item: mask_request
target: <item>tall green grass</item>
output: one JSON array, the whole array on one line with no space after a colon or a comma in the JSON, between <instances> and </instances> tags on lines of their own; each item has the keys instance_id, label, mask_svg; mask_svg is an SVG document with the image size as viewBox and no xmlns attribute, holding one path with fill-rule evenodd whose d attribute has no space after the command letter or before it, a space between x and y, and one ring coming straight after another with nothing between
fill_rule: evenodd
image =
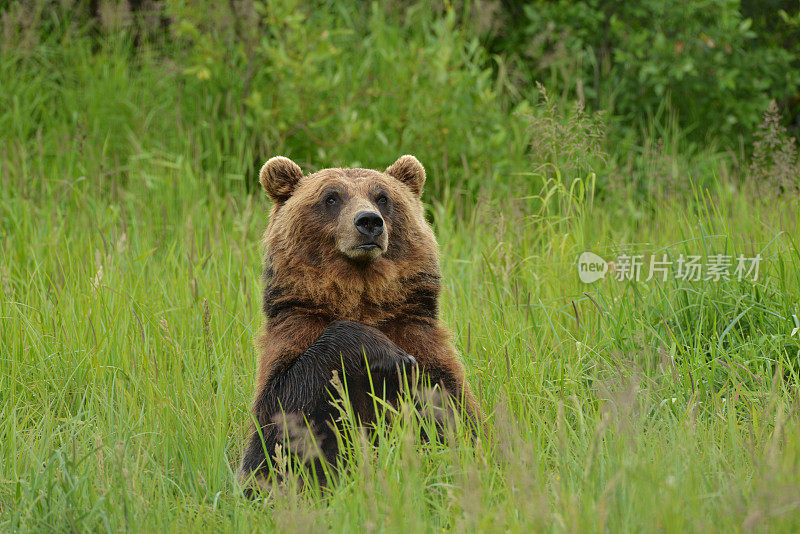
<instances>
[{"instance_id":1,"label":"tall green grass","mask_svg":"<svg viewBox=\"0 0 800 534\"><path fill-rule=\"evenodd\" d=\"M506 152L482 153L464 133L452 154L468 154L471 162L394 140L373 154L371 130L357 134L332 157L312 160L317 167L350 162L350 151L364 150L363 163L381 167L403 152L413 152L437 172L425 199L441 246L444 287L442 308L488 421L486 434L473 444L456 430L444 443L419 443L414 437L420 423L406 412L382 428L373 444L354 431L350 468L325 492L308 489L292 477L262 502L243 499L234 472L246 437L257 356L252 340L260 326L260 238L267 221L267 202L249 179L252 164L275 154L257 152L233 107L211 120L205 111L215 94L168 64L172 49L131 48L131 40L95 36L72 28L58 38L0 56L0 373L0 529L6 531L271 531L629 531L744 530L796 531L800 526L800 448L798 414L800 256L798 199L756 195L716 153L698 150L691 164L683 165L681 140L667 135L663 161L644 148L630 163L640 174L666 165L681 187L646 201L639 181L625 180L625 154L589 154L600 178L571 160L556 168L546 153L525 154L525 123L542 125L535 103L527 104L528 118L492 107L489 119L511 139ZM574 259L587 249L610 260L625 250L661 254L763 254L759 280L580 283ZM456 24L432 20L444 37L428 27L416 35L435 50L442 42L465 46ZM390 22L373 38L377 52L394 50ZM454 107L449 121L468 129L476 109ZM379 98L370 104L369 113L396 113ZM580 127L574 137L554 136L552 143L580 143ZM344 126L361 127L357 116Z\"/></svg>"},{"instance_id":2,"label":"tall green grass","mask_svg":"<svg viewBox=\"0 0 800 534\"><path fill-rule=\"evenodd\" d=\"M376 528L526 530L531 524L550 529L669 530L706 528L797 527L798 463L797 419L798 339L794 334L798 289L797 212L779 210L785 221L769 221L776 209L751 205L740 193L719 194L714 210L701 201L670 206L638 227L583 202L570 216L546 216L546 203L536 198L481 203L473 216L462 221L451 216L456 206L435 200L436 226L443 252L445 317L466 360L469 376L489 417L489 433L476 451L465 441L419 450L401 425L373 451L357 455L355 464L324 497L286 488L264 505L241 499L233 473L246 431L256 356L251 340L260 323L258 242L267 208L258 196L147 195L133 191L137 209L96 201L91 193L71 193L76 206L65 210L56 200L38 203L4 196L2 339L2 519L4 528L72 530L266 528L304 529L307 524L344 531L371 525ZM765 250L763 278L759 283L622 283L607 281L584 287L577 279L574 257L585 249L602 251L623 243L649 243L676 252Z\"/></svg>"}]
</instances>

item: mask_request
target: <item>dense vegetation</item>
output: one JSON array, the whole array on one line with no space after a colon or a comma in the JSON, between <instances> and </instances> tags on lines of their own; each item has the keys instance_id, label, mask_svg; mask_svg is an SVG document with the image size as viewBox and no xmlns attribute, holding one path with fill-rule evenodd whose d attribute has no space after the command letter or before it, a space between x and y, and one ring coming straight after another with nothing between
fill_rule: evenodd
<instances>
[{"instance_id":1,"label":"dense vegetation","mask_svg":"<svg viewBox=\"0 0 800 534\"><path fill-rule=\"evenodd\" d=\"M798 6L722 0L622 3L597 1L433 3L377 2L82 2L33 0L0 3L0 497L1 530L321 530L485 531L576 530L798 530L800 526L800 210L796 135L798 106ZM351 470L323 495L292 477L263 503L243 500L233 473L245 438L256 357L252 339L260 326L260 241L268 208L254 175L265 158L284 153L307 169L339 165L383 168L405 152L417 155L430 173L425 198L442 250L445 291L441 305L490 424L476 446L455 427L445 443L417 444L418 418L408 409L371 445L354 431ZM580 282L574 259L588 249L610 260L623 254L763 257L758 278Z\"/></svg>"},{"instance_id":2,"label":"dense vegetation","mask_svg":"<svg viewBox=\"0 0 800 534\"><path fill-rule=\"evenodd\" d=\"M649 121L663 122L671 114L694 139L705 141L714 138L733 144L740 135L749 138L771 99L777 99L793 118L795 128L800 98L799 86L800 20L795 2L763 2L720 0L669 2L654 0L623 2L596 0L577 2L560 0L510 4L508 10L518 15L508 21L516 26L515 31L498 33L490 42L494 48L505 51L520 76L528 83L539 80L573 98L582 100L594 108L608 110L617 120L616 127L623 132L632 127L646 127Z\"/></svg>"}]
</instances>

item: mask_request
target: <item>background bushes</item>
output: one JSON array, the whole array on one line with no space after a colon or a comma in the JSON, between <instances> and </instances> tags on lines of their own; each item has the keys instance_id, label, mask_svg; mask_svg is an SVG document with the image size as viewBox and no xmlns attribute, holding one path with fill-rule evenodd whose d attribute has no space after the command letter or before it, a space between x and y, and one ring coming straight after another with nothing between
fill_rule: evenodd
<instances>
[{"instance_id":1,"label":"background bushes","mask_svg":"<svg viewBox=\"0 0 800 534\"><path fill-rule=\"evenodd\" d=\"M791 110L791 122L795 121L800 75L797 51L797 4L789 2L741 2L734 0L706 0L682 2L664 2L657 0L630 2L589 0L581 2L558 1L554 2L533 1L517 9L519 17L511 32L493 40L493 46L516 59L524 84L539 80L569 98L581 100L594 109L607 109L622 129L641 128L650 120L665 122L669 114L675 114L681 126L700 139L723 138L726 143L735 143L739 135L749 139L771 99L776 99Z\"/></svg>"},{"instance_id":2,"label":"background bushes","mask_svg":"<svg viewBox=\"0 0 800 534\"><path fill-rule=\"evenodd\" d=\"M16 175L35 166L50 166L75 178L105 176L97 185L110 190L134 173L152 185L157 179L147 166L186 165L221 190L255 187L254 171L266 157L282 152L312 170L319 165L384 166L402 152L416 152L428 166L432 193L461 192L473 200L481 188L513 190L533 185L529 162L549 159L537 136L556 117L565 127L576 101L592 121L600 110L606 125L593 133L610 157L579 171L597 171L602 190L629 175L642 192L653 188L652 153L682 156L666 165L672 178L657 177L658 186L680 174L692 176L697 153L730 160L731 167L747 168L754 131L773 98L790 135L796 131L798 91L798 12L779 2L757 9L755 4L724 0L620 3L591 0L583 2L468 2L461 4L366 2L231 1L218 3L175 0L136 2L13 1L2 9L3 60L2 139L25 164L6 165L6 172L26 188L41 186ZM543 107L540 83L549 90L549 104Z\"/></svg>"}]
</instances>

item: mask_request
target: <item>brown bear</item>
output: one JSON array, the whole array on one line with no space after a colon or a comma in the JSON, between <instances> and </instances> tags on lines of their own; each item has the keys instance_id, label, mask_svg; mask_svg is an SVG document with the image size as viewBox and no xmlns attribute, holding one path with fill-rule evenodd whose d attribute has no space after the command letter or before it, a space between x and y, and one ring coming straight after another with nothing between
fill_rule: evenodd
<instances>
[{"instance_id":1,"label":"brown bear","mask_svg":"<svg viewBox=\"0 0 800 534\"><path fill-rule=\"evenodd\" d=\"M425 180L425 169L415 157L405 154L383 172L358 168L329 168L304 177L300 167L286 157L273 157L260 170L260 182L274 202L264 240L265 246L263 308L267 323L257 342L261 357L253 405L254 425L239 468L242 481L259 480L279 445L286 451L284 420L291 413L310 427L326 461L336 461L337 445L332 425L335 409L330 400L335 393L330 385L334 372L344 373L349 399L363 423L375 418L370 386L390 401L395 401L403 378L412 374L442 388L468 417L477 423L481 415L466 379L462 363L439 316L440 272L437 241L425 218L420 198Z\"/></svg>"}]
</instances>

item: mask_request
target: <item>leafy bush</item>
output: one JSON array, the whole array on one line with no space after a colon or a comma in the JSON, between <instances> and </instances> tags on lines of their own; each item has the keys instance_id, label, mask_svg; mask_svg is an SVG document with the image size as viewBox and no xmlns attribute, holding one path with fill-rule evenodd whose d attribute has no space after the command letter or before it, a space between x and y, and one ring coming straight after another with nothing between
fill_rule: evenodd
<instances>
[{"instance_id":1,"label":"leafy bush","mask_svg":"<svg viewBox=\"0 0 800 534\"><path fill-rule=\"evenodd\" d=\"M488 58L476 38L470 37L459 27L454 9L436 11L422 3L402 7L360 3L277 1L194 2L167 0L159 4L146 3L135 13L125 4L104 4L96 15L81 2L50 3L43 1L17 4L3 15L5 44L1 76L9 85L0 102L9 111L0 138L18 148L15 158L29 158L14 169L32 168L37 158L59 157L58 171L95 178L116 167L139 173L154 159L175 166L185 165L223 190L256 187L255 173L266 158L283 153L313 171L316 166L358 166L384 168L403 153L415 153L429 170L429 188L435 195L448 188L472 192L510 171L513 160L524 161L524 118L507 114L497 94ZM82 153L76 170L65 159L64 139L82 135L107 142L100 154ZM56 127L41 128L49 121Z\"/></svg>"},{"instance_id":2,"label":"leafy bush","mask_svg":"<svg viewBox=\"0 0 800 534\"><path fill-rule=\"evenodd\" d=\"M562 0L551 2L539 0L525 6L527 21L523 53L531 79L539 80L599 109L607 109L626 125L644 125L649 117L665 118L665 112L674 111L685 128L696 129L700 137L720 135L730 140L753 131L771 99L786 99L797 96L800 79L796 55L775 40L765 39L753 30L752 20L743 16L738 0L695 0L677 3L654 0L626 3L591 0L575 3Z\"/></svg>"},{"instance_id":3,"label":"leafy bush","mask_svg":"<svg viewBox=\"0 0 800 534\"><path fill-rule=\"evenodd\" d=\"M509 142L509 128L498 99L482 48L458 29L453 9L439 16L421 3L397 13L374 4L367 6L331 2L299 3L295 1L212 3L184 3L176 0L168 3L177 41L188 50L184 59L187 89L193 101L184 103L187 114L198 107L209 112L209 120L224 122L235 116L235 132L248 136L253 170L266 156L284 153L313 169L313 165L385 166L402 153L414 152L429 168L434 189L441 189L455 166L467 189L476 189L478 176L486 176L485 164ZM216 146L225 139L209 139L205 134L202 143ZM235 159L249 161L246 153Z\"/></svg>"}]
</instances>

